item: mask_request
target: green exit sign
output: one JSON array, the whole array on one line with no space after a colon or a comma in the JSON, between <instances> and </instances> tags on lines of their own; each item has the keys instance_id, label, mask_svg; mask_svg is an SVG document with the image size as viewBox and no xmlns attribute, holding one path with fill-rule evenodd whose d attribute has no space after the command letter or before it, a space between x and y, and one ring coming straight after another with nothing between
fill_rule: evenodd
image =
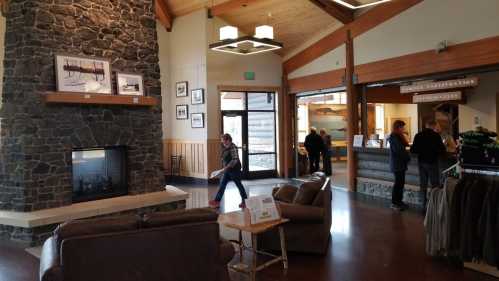
<instances>
[{"instance_id":1,"label":"green exit sign","mask_svg":"<svg viewBox=\"0 0 499 281\"><path fill-rule=\"evenodd\" d=\"M255 72L249 71L251 72L244 72L244 76L245 80L255 80Z\"/></svg>"}]
</instances>

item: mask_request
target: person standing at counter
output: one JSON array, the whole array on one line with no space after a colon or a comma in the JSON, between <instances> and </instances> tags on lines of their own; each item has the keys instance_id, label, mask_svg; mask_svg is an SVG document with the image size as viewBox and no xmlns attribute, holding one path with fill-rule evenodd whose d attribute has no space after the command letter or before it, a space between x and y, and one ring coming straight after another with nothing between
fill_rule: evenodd
<instances>
[{"instance_id":1,"label":"person standing at counter","mask_svg":"<svg viewBox=\"0 0 499 281\"><path fill-rule=\"evenodd\" d=\"M331 135L327 134L326 129L324 129L324 128L320 130L320 135L323 141L324 145L323 151L322 152L323 166L323 170L327 177L332 175L331 156Z\"/></svg>"},{"instance_id":2,"label":"person standing at counter","mask_svg":"<svg viewBox=\"0 0 499 281\"><path fill-rule=\"evenodd\" d=\"M309 159L309 168L311 174L319 170L320 156L323 149L324 145L323 141L321 137L317 132L315 127L310 127L310 134L307 135L305 139L304 145L307 151Z\"/></svg>"},{"instance_id":3,"label":"person standing at counter","mask_svg":"<svg viewBox=\"0 0 499 281\"><path fill-rule=\"evenodd\" d=\"M425 123L425 128L415 136L411 150L411 152L418 155L418 161L420 181L420 186L423 199L423 206L426 208L428 180L430 183L432 188L440 187L439 160L439 156L446 152L446 148L441 137L437 132L437 123L432 120Z\"/></svg>"},{"instance_id":4,"label":"person standing at counter","mask_svg":"<svg viewBox=\"0 0 499 281\"><path fill-rule=\"evenodd\" d=\"M404 134L405 127L406 123L400 120L397 120L393 123L391 135L387 139L390 145L390 168L394 175L395 180L392 191L392 209L400 211L406 208L408 206L402 201L403 197L405 182L405 175L408 167L408 163L410 160L410 155L406 148L410 146Z\"/></svg>"}]
</instances>

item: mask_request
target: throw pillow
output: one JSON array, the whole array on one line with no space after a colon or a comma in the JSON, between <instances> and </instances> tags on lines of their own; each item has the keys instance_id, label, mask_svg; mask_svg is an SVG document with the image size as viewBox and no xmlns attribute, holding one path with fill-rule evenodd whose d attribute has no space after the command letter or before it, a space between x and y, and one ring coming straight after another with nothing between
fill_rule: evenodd
<instances>
[{"instance_id":1,"label":"throw pillow","mask_svg":"<svg viewBox=\"0 0 499 281\"><path fill-rule=\"evenodd\" d=\"M288 185L283 185L285 186L280 187L274 196L275 200L284 202L289 203L293 202L293 198L294 199L298 189L297 187Z\"/></svg>"},{"instance_id":2,"label":"throw pillow","mask_svg":"<svg viewBox=\"0 0 499 281\"><path fill-rule=\"evenodd\" d=\"M320 190L322 188L322 184L319 182L311 181L313 182L306 182L301 185L294 199L293 203L303 205L311 205L313 202L317 194Z\"/></svg>"}]
</instances>

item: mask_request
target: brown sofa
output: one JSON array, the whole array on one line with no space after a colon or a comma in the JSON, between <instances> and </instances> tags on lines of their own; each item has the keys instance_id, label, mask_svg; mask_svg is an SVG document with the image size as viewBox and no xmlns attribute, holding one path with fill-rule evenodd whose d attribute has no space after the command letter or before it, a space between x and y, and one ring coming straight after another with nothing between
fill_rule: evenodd
<instances>
[{"instance_id":1,"label":"brown sofa","mask_svg":"<svg viewBox=\"0 0 499 281\"><path fill-rule=\"evenodd\" d=\"M196 209L153 213L143 218L132 216L125 216L72 221L59 226L51 237L43 245L40 267L40 281L193 281L229 281L227 265L234 255L234 247L228 242L220 239L219 235L218 214L209 209Z\"/></svg>"},{"instance_id":2,"label":"brown sofa","mask_svg":"<svg viewBox=\"0 0 499 281\"><path fill-rule=\"evenodd\" d=\"M273 189L273 195L279 208L280 208L282 217L290 219L290 222L284 225L284 229L288 251L295 252L321 254L326 254L328 247L330 238L331 218L332 214L331 205L332 196L330 184L330 179L319 173L309 181L302 184L299 188L287 185ZM280 243L277 231L269 231L258 236L258 245L261 249L279 251L280 249ZM316 190L316 194L308 194L309 197L300 203L300 200L307 196L302 196L300 189L311 188Z\"/></svg>"}]
</instances>

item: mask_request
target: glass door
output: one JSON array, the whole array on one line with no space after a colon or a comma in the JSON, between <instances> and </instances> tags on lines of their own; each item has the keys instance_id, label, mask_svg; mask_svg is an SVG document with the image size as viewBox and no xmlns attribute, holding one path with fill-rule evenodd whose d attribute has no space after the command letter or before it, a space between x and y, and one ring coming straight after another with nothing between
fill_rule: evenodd
<instances>
[{"instance_id":1,"label":"glass door","mask_svg":"<svg viewBox=\"0 0 499 281\"><path fill-rule=\"evenodd\" d=\"M237 146L238 150L239 157L243 168L243 173L247 162L247 158L245 157L245 153L243 153L243 149L246 150L247 144L242 140L245 140L243 129L244 119L243 113L239 112L234 112L226 111L222 113L222 122L223 134L227 133L231 135L233 143Z\"/></svg>"},{"instance_id":2,"label":"glass door","mask_svg":"<svg viewBox=\"0 0 499 281\"><path fill-rule=\"evenodd\" d=\"M221 98L222 120L222 132L231 134L234 143L238 146L243 169L243 176L246 178L256 178L271 177L277 175L277 158L275 102L275 93L237 92L222 92Z\"/></svg>"}]
</instances>

